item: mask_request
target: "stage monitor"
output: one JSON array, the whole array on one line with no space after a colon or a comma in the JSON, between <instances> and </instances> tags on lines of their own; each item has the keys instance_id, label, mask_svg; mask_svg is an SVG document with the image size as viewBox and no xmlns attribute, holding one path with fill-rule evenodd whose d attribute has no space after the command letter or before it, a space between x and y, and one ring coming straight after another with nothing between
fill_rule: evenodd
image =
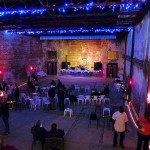
<instances>
[{"instance_id":1,"label":"stage monitor","mask_svg":"<svg viewBox=\"0 0 150 150\"><path fill-rule=\"evenodd\" d=\"M102 63L100 62L94 62L94 70L102 70Z\"/></svg>"},{"instance_id":2,"label":"stage monitor","mask_svg":"<svg viewBox=\"0 0 150 150\"><path fill-rule=\"evenodd\" d=\"M63 69L68 69L68 65L70 65L70 62L62 62L61 67Z\"/></svg>"}]
</instances>

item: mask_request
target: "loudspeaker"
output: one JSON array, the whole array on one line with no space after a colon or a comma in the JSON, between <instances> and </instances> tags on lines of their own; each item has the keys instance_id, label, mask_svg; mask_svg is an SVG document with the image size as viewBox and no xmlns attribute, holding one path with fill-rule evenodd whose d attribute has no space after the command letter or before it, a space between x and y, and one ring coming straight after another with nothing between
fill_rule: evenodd
<instances>
[{"instance_id":1,"label":"loudspeaker","mask_svg":"<svg viewBox=\"0 0 150 150\"><path fill-rule=\"evenodd\" d=\"M70 62L62 62L61 67L63 69L68 69L68 64L69 66Z\"/></svg>"},{"instance_id":2,"label":"loudspeaker","mask_svg":"<svg viewBox=\"0 0 150 150\"><path fill-rule=\"evenodd\" d=\"M94 62L94 70L102 70L102 63L100 62Z\"/></svg>"}]
</instances>

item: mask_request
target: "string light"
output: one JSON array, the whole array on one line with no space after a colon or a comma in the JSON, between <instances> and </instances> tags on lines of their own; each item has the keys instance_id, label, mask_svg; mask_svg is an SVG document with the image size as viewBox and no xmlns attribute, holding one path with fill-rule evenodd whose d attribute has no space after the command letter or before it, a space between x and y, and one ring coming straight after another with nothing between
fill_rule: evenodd
<instances>
[{"instance_id":1,"label":"string light","mask_svg":"<svg viewBox=\"0 0 150 150\"><path fill-rule=\"evenodd\" d=\"M115 4L111 3L94 3L92 2L84 4L79 5L77 4L67 4L67 3L61 6L56 6L54 5L50 7L51 6L42 7L44 8L34 9L24 9L18 10L0 11L0 17L2 17L8 15L10 16L15 15L36 15L34 14L42 15L48 11L64 13L66 14L68 11L65 10L69 9L73 9L73 12L77 12L81 10L85 11L89 11L89 10L97 8L101 11L108 8L114 12L115 10L117 11L129 11L133 10L135 11L139 9L142 5L143 4L147 5L146 1L140 1L142 2L138 2L132 3L133 2L127 3L119 3ZM119 7L119 10L118 9Z\"/></svg>"},{"instance_id":2,"label":"string light","mask_svg":"<svg viewBox=\"0 0 150 150\"><path fill-rule=\"evenodd\" d=\"M64 34L62 35L71 34L95 34L106 33L113 34L121 32L129 32L134 28L130 27L124 28L123 27L117 28L108 28L101 27L99 28L74 28L68 29L70 28L66 29L51 29L35 30L28 29L24 30L6 30L5 33L8 34L18 34L22 35L20 34L35 35L39 35L43 34L48 35L60 35Z\"/></svg>"}]
</instances>

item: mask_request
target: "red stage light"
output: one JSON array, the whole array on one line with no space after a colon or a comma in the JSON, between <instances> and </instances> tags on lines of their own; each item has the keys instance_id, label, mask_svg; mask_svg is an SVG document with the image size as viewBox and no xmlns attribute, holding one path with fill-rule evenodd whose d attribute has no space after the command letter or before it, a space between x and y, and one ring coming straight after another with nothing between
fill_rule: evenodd
<instances>
[{"instance_id":1,"label":"red stage light","mask_svg":"<svg viewBox=\"0 0 150 150\"><path fill-rule=\"evenodd\" d=\"M132 79L130 79L129 81L130 87L132 84Z\"/></svg>"},{"instance_id":2,"label":"red stage light","mask_svg":"<svg viewBox=\"0 0 150 150\"><path fill-rule=\"evenodd\" d=\"M33 66L31 66L29 67L30 71L33 71Z\"/></svg>"},{"instance_id":3,"label":"red stage light","mask_svg":"<svg viewBox=\"0 0 150 150\"><path fill-rule=\"evenodd\" d=\"M1 71L0 69L0 75L4 74L3 73L2 69Z\"/></svg>"}]
</instances>

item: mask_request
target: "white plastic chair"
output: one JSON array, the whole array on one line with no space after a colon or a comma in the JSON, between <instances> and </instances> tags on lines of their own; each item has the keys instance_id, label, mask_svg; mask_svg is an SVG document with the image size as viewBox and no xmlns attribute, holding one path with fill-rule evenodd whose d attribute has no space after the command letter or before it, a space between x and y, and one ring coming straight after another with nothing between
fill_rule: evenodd
<instances>
[{"instance_id":1,"label":"white plastic chair","mask_svg":"<svg viewBox=\"0 0 150 150\"><path fill-rule=\"evenodd\" d=\"M68 102L70 106L70 98L66 97L64 100L64 104L66 104Z\"/></svg>"},{"instance_id":2,"label":"white plastic chair","mask_svg":"<svg viewBox=\"0 0 150 150\"><path fill-rule=\"evenodd\" d=\"M65 117L68 112L70 116L70 119L73 115L73 110L70 108L66 108L64 111L64 115Z\"/></svg>"},{"instance_id":3,"label":"white plastic chair","mask_svg":"<svg viewBox=\"0 0 150 150\"><path fill-rule=\"evenodd\" d=\"M75 85L75 91L80 92L80 86L79 85Z\"/></svg>"},{"instance_id":4,"label":"white plastic chair","mask_svg":"<svg viewBox=\"0 0 150 150\"><path fill-rule=\"evenodd\" d=\"M111 114L110 110L111 111L109 107L104 107L103 110L103 117L110 117Z\"/></svg>"},{"instance_id":5,"label":"white plastic chair","mask_svg":"<svg viewBox=\"0 0 150 150\"><path fill-rule=\"evenodd\" d=\"M84 103L84 99L85 99L84 95L79 95L77 96L78 104L81 102L83 105Z\"/></svg>"},{"instance_id":6,"label":"white plastic chair","mask_svg":"<svg viewBox=\"0 0 150 150\"><path fill-rule=\"evenodd\" d=\"M48 111L48 108L50 104L50 102L47 97L43 97L42 100L42 104L43 108L45 104L46 107Z\"/></svg>"},{"instance_id":7,"label":"white plastic chair","mask_svg":"<svg viewBox=\"0 0 150 150\"><path fill-rule=\"evenodd\" d=\"M88 85L86 85L84 89L85 89L85 92L90 92L90 86Z\"/></svg>"},{"instance_id":8,"label":"white plastic chair","mask_svg":"<svg viewBox=\"0 0 150 150\"><path fill-rule=\"evenodd\" d=\"M110 98L104 98L103 101L104 104L110 104Z\"/></svg>"},{"instance_id":9,"label":"white plastic chair","mask_svg":"<svg viewBox=\"0 0 150 150\"><path fill-rule=\"evenodd\" d=\"M90 95L86 95L85 98L85 103L86 105L88 101L89 105L91 102L91 96Z\"/></svg>"}]
</instances>

